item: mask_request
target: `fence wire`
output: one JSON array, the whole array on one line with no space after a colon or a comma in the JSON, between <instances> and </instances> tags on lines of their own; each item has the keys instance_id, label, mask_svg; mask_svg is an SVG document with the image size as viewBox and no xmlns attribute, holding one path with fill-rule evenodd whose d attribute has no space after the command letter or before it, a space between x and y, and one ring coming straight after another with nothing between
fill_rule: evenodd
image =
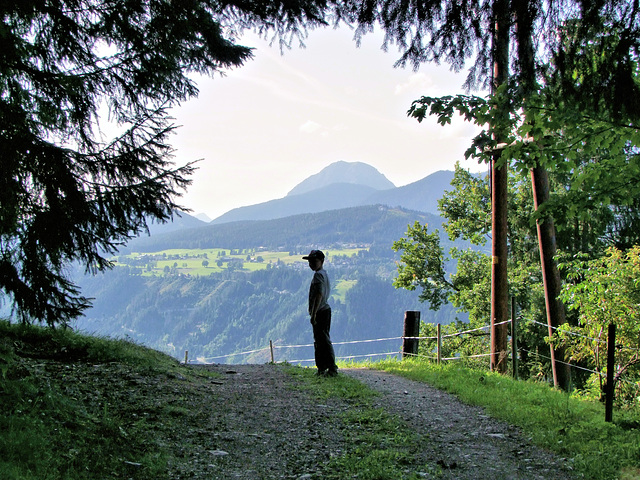
<instances>
[{"instance_id":1,"label":"fence wire","mask_svg":"<svg viewBox=\"0 0 640 480\"><path fill-rule=\"evenodd\" d=\"M306 348L314 347L313 343L306 344L282 345L272 343L267 347L222 355L209 357L197 357L198 362L206 364L218 360L233 357L240 357L257 353L270 351L272 355L275 350ZM351 360L361 358L368 358L384 356L396 356L401 354L405 356L435 360L437 357L420 354L402 352L402 346L396 351L389 351L376 353L345 355L335 357L340 360ZM371 339L334 342L333 346L362 344L396 340L437 340L438 336L425 336L409 337L399 336ZM480 327L450 334L441 335L441 339L456 337L491 328L490 324ZM475 358L491 357L491 353L479 354L440 358L441 361L451 361ZM564 361L557 360L555 361L570 367L602 376L603 374L597 371ZM278 360L292 363L309 363L314 362L315 358L305 358L303 359L286 359ZM519 347L519 350L551 361L551 357ZM604 344L604 340L587 336L574 332L567 332L572 335L581 337ZM526 319L527 322L549 329L548 325L534 320ZM495 326L511 323L511 319L494 325ZM619 380L634 385L638 384L620 378ZM631 347L625 347L633 351L640 351ZM556 326L551 329L557 330Z\"/></svg>"}]
</instances>

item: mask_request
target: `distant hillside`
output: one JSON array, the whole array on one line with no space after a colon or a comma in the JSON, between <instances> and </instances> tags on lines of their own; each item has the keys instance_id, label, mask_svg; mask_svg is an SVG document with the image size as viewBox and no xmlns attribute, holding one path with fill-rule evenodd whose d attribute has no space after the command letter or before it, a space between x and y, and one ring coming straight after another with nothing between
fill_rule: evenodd
<instances>
[{"instance_id":1,"label":"distant hillside","mask_svg":"<svg viewBox=\"0 0 640 480\"><path fill-rule=\"evenodd\" d=\"M177 231L205 226L207 223L182 211L178 211L174 215L173 219L166 223L149 222L149 228L151 235L160 235L174 231Z\"/></svg>"},{"instance_id":2,"label":"distant hillside","mask_svg":"<svg viewBox=\"0 0 640 480\"><path fill-rule=\"evenodd\" d=\"M454 171L438 171L418 181L405 186L383 191L375 192L364 201L368 204L383 204L392 207L401 207L406 209L435 214L439 214L437 202L443 195L445 190L450 189L450 184L454 176Z\"/></svg>"},{"instance_id":3,"label":"distant hillside","mask_svg":"<svg viewBox=\"0 0 640 480\"><path fill-rule=\"evenodd\" d=\"M441 226L441 219L435 215L379 205L369 205L263 221L246 221L213 225L134 240L123 252L153 252L171 249L205 249L218 247L246 251L261 247L297 255L297 263L270 262L265 269L254 272L240 267L206 275L170 274L143 276L128 267L116 268L98 276L83 276L78 282L84 295L95 299L94 305L77 324L77 328L103 335L125 336L173 355L181 355L185 350L206 358L265 348L271 339L282 345L304 345L313 341L308 326L307 299L311 272L300 257L312 248L322 248L328 255L328 267L335 290L331 302L333 313L332 335L345 341L392 338L401 336L404 311L421 310L421 321L446 324L456 318L467 319L448 304L435 313L419 301L420 292L394 288L392 283L401 254L392 250L392 243L406 234L407 227L417 221L428 224L432 231ZM337 355L368 355L399 347L398 341L393 345L373 343L336 346ZM341 246L362 247L358 253L350 256L333 255ZM440 228L442 246L448 251L451 243ZM296 351L289 351L289 358L313 358ZM250 357L234 358L225 361L252 361ZM464 241L456 244L465 249Z\"/></svg>"},{"instance_id":4,"label":"distant hillside","mask_svg":"<svg viewBox=\"0 0 640 480\"><path fill-rule=\"evenodd\" d=\"M383 245L389 248L393 242L406 234L407 226L417 221L428 224L433 228L439 228L442 222L440 217L430 214L379 205L371 205L321 212L313 214L303 214L273 220L236 222L210 225L132 240L124 251L152 252L172 248L205 248L218 247L251 248L265 247L271 249L296 250L314 245L330 245L350 243Z\"/></svg>"},{"instance_id":5,"label":"distant hillside","mask_svg":"<svg viewBox=\"0 0 640 480\"><path fill-rule=\"evenodd\" d=\"M331 333L344 341L391 338L401 336L403 315L406 310L421 310L421 321L446 324L457 318L466 319L465 315L458 316L452 306L445 306L435 313L419 301L419 292L393 288L392 282L400 255L391 248L393 242L404 236L408 226L418 221L429 226L431 231L441 227L442 218L431 214L380 205L367 205L259 221L243 221L209 225L132 240L122 252L153 252L171 249L204 249L217 247L246 250L264 248L299 255L297 263L269 264L265 270L256 271L231 269L205 276L166 273L162 275L145 277L128 268L116 268L98 276L82 276L78 282L84 295L95 299L94 305L77 324L77 328L103 335L125 336L179 357L185 350L206 358L265 348L271 339L282 345L303 345L311 342L306 309L310 272L300 257L312 248L322 248L328 255L328 266L334 287L340 285L331 301L335 321ZM337 355L369 355L398 346L380 345L376 342L336 347ZM351 247L369 247L352 256L333 256L332 251L344 245ZM451 243L440 229L442 246L447 252ZM251 358L229 358L225 361L251 361ZM294 358L302 352L283 352ZM458 242L461 249L468 245Z\"/></svg>"},{"instance_id":6,"label":"distant hillside","mask_svg":"<svg viewBox=\"0 0 640 480\"><path fill-rule=\"evenodd\" d=\"M210 223L212 219L207 215L204 213L199 213L195 215L195 219L196 218L206 223Z\"/></svg>"},{"instance_id":7,"label":"distant hillside","mask_svg":"<svg viewBox=\"0 0 640 480\"><path fill-rule=\"evenodd\" d=\"M283 198L249 206L234 209L213 220L211 224L219 224L238 221L255 220L270 220L305 213L313 213L350 207L370 203L365 201L378 191L370 186L347 183L334 183L305 193L292 195Z\"/></svg>"}]
</instances>

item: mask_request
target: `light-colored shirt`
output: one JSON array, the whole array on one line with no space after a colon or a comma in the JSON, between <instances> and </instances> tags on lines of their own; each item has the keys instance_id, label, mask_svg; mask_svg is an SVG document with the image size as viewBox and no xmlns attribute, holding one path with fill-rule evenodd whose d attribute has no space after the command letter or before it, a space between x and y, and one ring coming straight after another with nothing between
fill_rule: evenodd
<instances>
[{"instance_id":1,"label":"light-colored shirt","mask_svg":"<svg viewBox=\"0 0 640 480\"><path fill-rule=\"evenodd\" d=\"M314 275L310 285L309 294L309 314L312 315L313 301L319 292L321 296L317 312L329 308L328 300L330 295L330 283L328 275L324 269L320 269L314 273Z\"/></svg>"}]
</instances>

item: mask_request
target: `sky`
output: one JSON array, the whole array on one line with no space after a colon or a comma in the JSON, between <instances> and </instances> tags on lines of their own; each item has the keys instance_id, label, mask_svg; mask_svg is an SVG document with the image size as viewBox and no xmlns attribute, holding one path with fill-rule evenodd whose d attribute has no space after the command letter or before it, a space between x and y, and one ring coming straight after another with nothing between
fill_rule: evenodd
<instances>
[{"instance_id":1,"label":"sky","mask_svg":"<svg viewBox=\"0 0 640 480\"><path fill-rule=\"evenodd\" d=\"M417 71L392 67L400 54L391 47L387 53L381 50L382 36L378 33L366 35L358 49L351 30L342 28L311 31L305 42L306 48L293 47L285 52L252 34L244 36L239 43L255 48L253 59L222 76L196 78L199 96L170 111L178 130L170 141L176 150L174 161L178 166L194 160L200 160L191 185L178 203L192 210L191 214L204 214L213 219L234 208L282 198L299 183L336 161L363 162L373 166L398 187L412 183L440 170L453 170L456 162L473 171L487 170L473 161L465 161L463 154L478 128L458 118L448 127L438 125L433 117L420 123L406 115L412 101L423 97L462 94L466 72L452 73L447 65L424 65Z\"/></svg>"}]
</instances>

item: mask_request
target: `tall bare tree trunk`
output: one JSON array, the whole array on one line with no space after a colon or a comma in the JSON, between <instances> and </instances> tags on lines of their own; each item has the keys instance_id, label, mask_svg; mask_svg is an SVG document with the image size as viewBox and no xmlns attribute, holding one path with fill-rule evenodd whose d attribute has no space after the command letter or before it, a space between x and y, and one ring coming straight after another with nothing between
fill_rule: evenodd
<instances>
[{"instance_id":1,"label":"tall bare tree trunk","mask_svg":"<svg viewBox=\"0 0 640 480\"><path fill-rule=\"evenodd\" d=\"M557 327L566 321L564 305L559 299L561 288L561 280L555 259L556 251L556 239L554 221L550 216L537 220L537 229L545 298L546 309L549 337L553 336ZM570 368L564 361L564 349L551 344L550 349L551 362L554 385L568 391L570 384ZM549 185L547 172L543 167L537 166L532 169L531 174L534 205L536 212L540 205L549 199Z\"/></svg>"}]
</instances>

